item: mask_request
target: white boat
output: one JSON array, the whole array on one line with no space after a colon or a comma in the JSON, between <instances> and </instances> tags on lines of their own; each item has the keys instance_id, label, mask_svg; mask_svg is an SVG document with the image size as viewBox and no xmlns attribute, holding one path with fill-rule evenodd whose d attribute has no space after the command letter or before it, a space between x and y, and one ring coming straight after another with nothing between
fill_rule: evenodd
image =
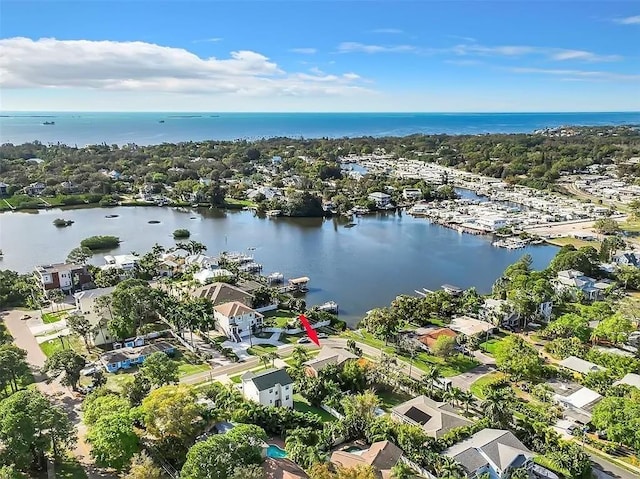
<instances>
[{"instance_id":1,"label":"white boat","mask_svg":"<svg viewBox=\"0 0 640 479\"><path fill-rule=\"evenodd\" d=\"M275 273L272 273L267 276L267 280L271 283L282 283L284 280L284 276L282 273L278 272L273 272Z\"/></svg>"},{"instance_id":2,"label":"white boat","mask_svg":"<svg viewBox=\"0 0 640 479\"><path fill-rule=\"evenodd\" d=\"M281 210L270 210L266 212L266 215L269 217L277 217L281 215Z\"/></svg>"},{"instance_id":3,"label":"white boat","mask_svg":"<svg viewBox=\"0 0 640 479\"><path fill-rule=\"evenodd\" d=\"M318 310L328 312L334 313L338 313L339 308L337 303L333 301L328 301L318 307Z\"/></svg>"}]
</instances>

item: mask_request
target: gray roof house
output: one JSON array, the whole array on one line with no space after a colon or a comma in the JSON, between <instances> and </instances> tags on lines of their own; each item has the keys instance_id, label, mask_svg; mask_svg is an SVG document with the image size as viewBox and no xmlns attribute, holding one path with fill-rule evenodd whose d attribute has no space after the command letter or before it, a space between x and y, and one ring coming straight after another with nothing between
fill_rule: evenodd
<instances>
[{"instance_id":1,"label":"gray roof house","mask_svg":"<svg viewBox=\"0 0 640 479\"><path fill-rule=\"evenodd\" d=\"M569 356L557 364L562 367L581 374L587 374L591 372L603 371L607 369L605 368L585 360L579 358L574 356Z\"/></svg>"},{"instance_id":2,"label":"gray roof house","mask_svg":"<svg viewBox=\"0 0 640 479\"><path fill-rule=\"evenodd\" d=\"M618 381L617 381L613 384L616 385L622 384L631 386L640 389L640 374L632 373L627 373L623 378Z\"/></svg>"},{"instance_id":3,"label":"gray roof house","mask_svg":"<svg viewBox=\"0 0 640 479\"><path fill-rule=\"evenodd\" d=\"M512 469L523 467L528 469L533 465L532 460L534 454L523 445L510 431L495 429L484 429L465 440L448 448L442 454L450 457L463 466L470 477L479 476L484 473L489 473L490 477L502 479L508 477Z\"/></svg>"},{"instance_id":4,"label":"gray roof house","mask_svg":"<svg viewBox=\"0 0 640 479\"><path fill-rule=\"evenodd\" d=\"M426 396L422 395L398 405L392 409L392 417L396 420L421 427L429 436L437 438L441 437L451 430L455 428L471 425L472 421L455 413L453 409L446 403L437 402Z\"/></svg>"},{"instance_id":5,"label":"gray roof house","mask_svg":"<svg viewBox=\"0 0 640 479\"><path fill-rule=\"evenodd\" d=\"M284 368L279 369L270 369L259 373L247 372L241 376L242 386L242 392L245 398L266 406L284 407L293 408L294 404L293 397L293 390L294 382Z\"/></svg>"},{"instance_id":6,"label":"gray roof house","mask_svg":"<svg viewBox=\"0 0 640 479\"><path fill-rule=\"evenodd\" d=\"M582 292L586 298L591 301L602 299L604 293L611 285L610 280L597 280L584 275L581 271L575 270L565 270L557 272L557 276L554 282L554 287L557 292L569 291L574 293L578 291Z\"/></svg>"}]
</instances>

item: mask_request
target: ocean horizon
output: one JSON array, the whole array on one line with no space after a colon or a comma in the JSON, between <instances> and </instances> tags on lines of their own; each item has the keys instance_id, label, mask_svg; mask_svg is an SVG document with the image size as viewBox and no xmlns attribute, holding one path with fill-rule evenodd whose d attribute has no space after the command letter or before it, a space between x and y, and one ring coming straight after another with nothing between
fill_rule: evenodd
<instances>
[{"instance_id":1,"label":"ocean horizon","mask_svg":"<svg viewBox=\"0 0 640 479\"><path fill-rule=\"evenodd\" d=\"M404 136L414 134L446 134L531 133L536 130L564 126L615 126L640 124L640 112L574 112L430 113L385 112L373 113L254 113L202 112L104 112L2 111L0 115L0 143L18 144L37 141L47 144L62 144L82 146L101 143L122 145L129 143L144 145L193 141L252 140L274 137L305 138L321 138Z\"/></svg>"}]
</instances>

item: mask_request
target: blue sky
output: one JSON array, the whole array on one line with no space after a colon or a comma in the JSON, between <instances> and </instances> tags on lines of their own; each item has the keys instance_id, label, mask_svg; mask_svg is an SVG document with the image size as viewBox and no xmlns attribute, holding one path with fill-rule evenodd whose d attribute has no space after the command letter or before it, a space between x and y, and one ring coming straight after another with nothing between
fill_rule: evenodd
<instances>
[{"instance_id":1,"label":"blue sky","mask_svg":"<svg viewBox=\"0 0 640 479\"><path fill-rule=\"evenodd\" d=\"M184 1L164 2L139 0L66 2L53 0L39 2L2 0L0 7L0 99L2 110L139 111L640 111L640 2L556 1L305 1Z\"/></svg>"}]
</instances>

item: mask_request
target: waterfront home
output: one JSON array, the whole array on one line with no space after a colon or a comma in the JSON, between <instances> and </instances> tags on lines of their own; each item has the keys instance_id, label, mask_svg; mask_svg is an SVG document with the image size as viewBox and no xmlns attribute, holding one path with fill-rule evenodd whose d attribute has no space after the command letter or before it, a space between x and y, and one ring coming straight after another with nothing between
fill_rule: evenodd
<instances>
[{"instance_id":1,"label":"waterfront home","mask_svg":"<svg viewBox=\"0 0 640 479\"><path fill-rule=\"evenodd\" d=\"M133 271L136 267L139 261L139 257L135 255L131 254L127 254L123 255L108 255L104 256L105 264L100 268L104 270L114 268L123 270L127 272Z\"/></svg>"},{"instance_id":2,"label":"waterfront home","mask_svg":"<svg viewBox=\"0 0 640 479\"><path fill-rule=\"evenodd\" d=\"M377 208L385 208L391 205L391 195L385 193L379 192L375 192L368 195L368 200L375 202Z\"/></svg>"},{"instance_id":3,"label":"waterfront home","mask_svg":"<svg viewBox=\"0 0 640 479\"><path fill-rule=\"evenodd\" d=\"M225 283L218 282L214 282L198 288L192 292L191 296L198 298L205 298L212 302L214 306L231 302L239 302L248 307L252 306L254 297L253 295L241 289L236 286Z\"/></svg>"},{"instance_id":4,"label":"waterfront home","mask_svg":"<svg viewBox=\"0 0 640 479\"><path fill-rule=\"evenodd\" d=\"M498 326L513 328L518 326L520 322L519 314L513 310L513 306L509 301L489 298L486 298L479 312L479 317L483 320Z\"/></svg>"},{"instance_id":5,"label":"waterfront home","mask_svg":"<svg viewBox=\"0 0 640 479\"><path fill-rule=\"evenodd\" d=\"M454 318L448 326L452 330L468 337L475 336L487 336L494 331L495 327L493 324L480 320L466 316L459 316Z\"/></svg>"},{"instance_id":6,"label":"waterfront home","mask_svg":"<svg viewBox=\"0 0 640 479\"><path fill-rule=\"evenodd\" d=\"M508 478L512 470L518 468L530 469L533 465L534 454L515 437L510 431L495 429L483 429L465 440L446 449L442 454L453 459L462 466L470 477L479 477L486 473L492 479L499 479Z\"/></svg>"},{"instance_id":7,"label":"waterfront home","mask_svg":"<svg viewBox=\"0 0 640 479\"><path fill-rule=\"evenodd\" d=\"M206 255L200 254L195 255L190 255L185 257L184 260L185 267L196 267L200 269L214 269L218 267L217 260L214 258Z\"/></svg>"},{"instance_id":8,"label":"waterfront home","mask_svg":"<svg viewBox=\"0 0 640 479\"><path fill-rule=\"evenodd\" d=\"M8 195L8 193L9 185L1 181L0 182L0 196L4 196Z\"/></svg>"},{"instance_id":9,"label":"waterfront home","mask_svg":"<svg viewBox=\"0 0 640 479\"><path fill-rule=\"evenodd\" d=\"M610 288L612 284L610 280L605 279L601 280L597 280L584 275L581 271L575 270L566 270L557 272L557 276L554 282L554 288L558 293L567 292L576 297L581 292L588 301L595 301L603 299L605 291Z\"/></svg>"},{"instance_id":10,"label":"waterfront home","mask_svg":"<svg viewBox=\"0 0 640 479\"><path fill-rule=\"evenodd\" d=\"M470 420L459 415L455 411L449 404L435 401L427 396L422 395L395 406L391 411L392 418L397 421L412 425L418 426L428 435L435 438L439 438L446 434L453 429L474 424Z\"/></svg>"},{"instance_id":11,"label":"waterfront home","mask_svg":"<svg viewBox=\"0 0 640 479\"><path fill-rule=\"evenodd\" d=\"M59 263L55 264L37 266L35 269L35 276L37 281L45 292L56 289L62 290L64 294L69 294L75 291L86 289L93 280L86 265L80 265L68 263Z\"/></svg>"},{"instance_id":12,"label":"waterfront home","mask_svg":"<svg viewBox=\"0 0 640 479\"><path fill-rule=\"evenodd\" d=\"M128 369L134 366L141 365L147 357L156 352L163 352L169 355L175 353L175 346L165 341L159 341L145 345L145 341L143 337L137 337L129 340L125 340L124 345L119 347L100 356L100 361L108 372L114 373L121 369ZM114 349L117 344L114 343Z\"/></svg>"},{"instance_id":13,"label":"waterfront home","mask_svg":"<svg viewBox=\"0 0 640 479\"><path fill-rule=\"evenodd\" d=\"M431 349L436 343L439 337L444 336L453 338L457 337L457 333L452 330L448 328L439 328L428 332L418 337L418 341L427 349Z\"/></svg>"},{"instance_id":14,"label":"waterfront home","mask_svg":"<svg viewBox=\"0 0 640 479\"><path fill-rule=\"evenodd\" d=\"M43 183L39 182L35 182L23 188L23 190L26 195L33 196L40 196L46 187L47 186Z\"/></svg>"},{"instance_id":15,"label":"waterfront home","mask_svg":"<svg viewBox=\"0 0 640 479\"><path fill-rule=\"evenodd\" d=\"M421 190L417 188L404 188L402 194L403 198L408 201L417 201L421 200L423 196Z\"/></svg>"},{"instance_id":16,"label":"waterfront home","mask_svg":"<svg viewBox=\"0 0 640 479\"><path fill-rule=\"evenodd\" d=\"M603 371L607 369L594 363L582 359L575 356L570 356L557 363L562 368L564 368L576 373L583 375L593 372Z\"/></svg>"},{"instance_id":17,"label":"waterfront home","mask_svg":"<svg viewBox=\"0 0 640 479\"><path fill-rule=\"evenodd\" d=\"M349 468L361 466L369 466L373 467L377 477L383 479L389 479L393 477L391 470L402 458L402 450L390 441L379 441L373 443L367 450L348 452L344 450L334 451L330 458L330 462L339 467Z\"/></svg>"},{"instance_id":18,"label":"waterfront home","mask_svg":"<svg viewBox=\"0 0 640 479\"><path fill-rule=\"evenodd\" d=\"M112 293L115 287L93 289L79 292L74 294L75 303L77 312L81 314L88 320L92 327L88 340L96 346L112 343L113 339L107 327L107 322L112 319L111 311L108 307L103 310L97 307L96 301L100 298Z\"/></svg>"},{"instance_id":19,"label":"waterfront home","mask_svg":"<svg viewBox=\"0 0 640 479\"><path fill-rule=\"evenodd\" d=\"M233 301L214 306L214 315L217 329L223 333L233 341L240 342L244 336L249 336L254 330L263 326L263 322L264 316L258 312L238 301Z\"/></svg>"},{"instance_id":20,"label":"waterfront home","mask_svg":"<svg viewBox=\"0 0 640 479\"><path fill-rule=\"evenodd\" d=\"M241 381L242 393L245 398L265 406L269 406L293 408L293 390L294 382L284 368L279 369L270 369L259 373L247 372L241 376Z\"/></svg>"},{"instance_id":21,"label":"waterfront home","mask_svg":"<svg viewBox=\"0 0 640 479\"><path fill-rule=\"evenodd\" d=\"M309 360L304 363L305 371L307 375L317 377L322 370L331 365L334 365L341 369L347 361L358 360L358 356L345 349L339 348L335 348L328 346L323 346L317 356Z\"/></svg>"}]
</instances>

